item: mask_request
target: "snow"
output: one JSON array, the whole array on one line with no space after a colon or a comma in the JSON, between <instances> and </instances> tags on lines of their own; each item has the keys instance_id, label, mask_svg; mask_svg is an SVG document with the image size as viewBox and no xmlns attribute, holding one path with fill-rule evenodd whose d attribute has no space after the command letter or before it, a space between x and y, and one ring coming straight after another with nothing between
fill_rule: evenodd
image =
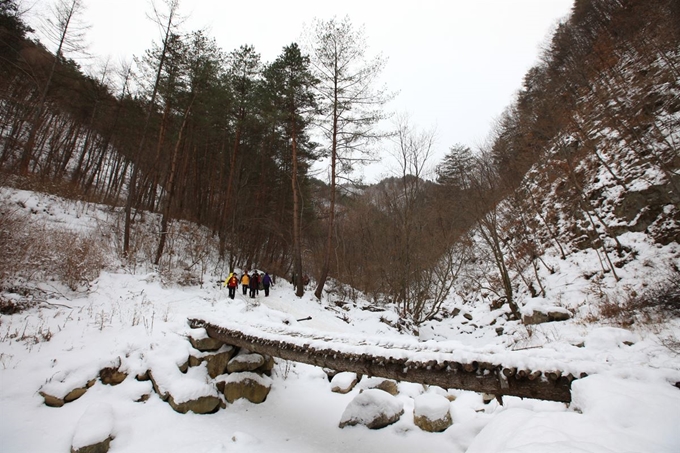
<instances>
[{"instance_id":1,"label":"snow","mask_svg":"<svg viewBox=\"0 0 680 453\"><path fill-rule=\"evenodd\" d=\"M341 372L332 377L331 383L331 388L337 388L343 390L348 389L357 381L357 377L356 373L350 372Z\"/></svg>"},{"instance_id":2,"label":"snow","mask_svg":"<svg viewBox=\"0 0 680 453\"><path fill-rule=\"evenodd\" d=\"M466 453L509 452L586 452L590 453L639 452L671 453L680 451L680 433L677 428L680 417L680 406L677 399L678 390L661 383L640 382L601 376L593 376L574 382L573 412L537 412L521 408L511 408L501 411L475 438Z\"/></svg>"},{"instance_id":3,"label":"snow","mask_svg":"<svg viewBox=\"0 0 680 453\"><path fill-rule=\"evenodd\" d=\"M423 324L419 336L400 333L379 319L394 319L394 313L362 310L367 300L337 308L330 300L316 301L310 291L298 299L291 286L280 276L269 297L229 299L221 285L224 275L206 275L203 286L180 287L149 269L108 268L85 294L58 287L43 304L20 313L0 316L0 452L60 452L102 437L107 432L115 434L110 446L111 453L150 451L195 452L391 452L508 453L571 452L680 452L680 388L680 357L665 343L680 331L680 320L670 318L649 326L635 325L628 329L586 320L595 290L610 291L611 278L594 283L583 276L599 266L591 250L571 254L563 261L555 252L552 263L558 272L544 276L547 293L544 298L527 299L529 308L562 307L575 315L574 320L530 326L503 319L485 303L467 303L453 295L447 306L460 308L461 315ZM348 394L333 393L327 375L318 367L277 359L271 377L257 377L272 385L266 401L258 406L241 399L212 414L177 413L153 390L151 382L134 378L150 369L161 390L171 392L178 403L201 395L216 395L215 381L236 378L230 375L210 380L204 364L179 371L190 355L202 356L187 339L204 333L187 325L188 318L198 318L260 336L343 351L420 359L490 360L509 366L561 369L565 372L586 372L589 376L572 382L572 404L506 397L485 404L480 394L400 381L396 398L380 390L367 388L368 375ZM29 192L2 190L2 196L40 222L81 231L96 231L92 223L114 222L110 208L74 203ZM616 271L630 288L639 289L662 277L666 267L678 264L678 245L656 246L639 233L620 235L621 242L636 251L637 258ZM382 429L338 428L344 417L367 417L369 408L358 403L369 397L375 406L404 408L404 413L396 423ZM425 433L413 424L413 412L442 409L428 403L432 396L448 397L453 425L442 433ZM59 397L94 380L94 385L80 398L61 407L46 407L40 391ZM101 368L118 367L129 375L119 386L104 385L97 377ZM471 314L472 323L461 313Z\"/></svg>"},{"instance_id":4,"label":"snow","mask_svg":"<svg viewBox=\"0 0 680 453\"><path fill-rule=\"evenodd\" d=\"M267 376L260 375L256 373L250 372L231 373L222 380L226 383L239 383L244 381L249 380L253 381L264 387L271 387L272 383L273 383L272 379Z\"/></svg>"},{"instance_id":5,"label":"snow","mask_svg":"<svg viewBox=\"0 0 680 453\"><path fill-rule=\"evenodd\" d=\"M450 410L450 401L441 395L436 393L428 393L419 396L414 399L414 415L425 417L430 420L437 420L444 419Z\"/></svg>"},{"instance_id":6,"label":"snow","mask_svg":"<svg viewBox=\"0 0 680 453\"><path fill-rule=\"evenodd\" d=\"M258 354L247 353L245 354L240 354L231 359L230 363L235 363L244 364L255 365L255 368L263 363L263 357Z\"/></svg>"},{"instance_id":7,"label":"snow","mask_svg":"<svg viewBox=\"0 0 680 453\"><path fill-rule=\"evenodd\" d=\"M114 437L114 422L113 409L109 404L103 403L96 403L89 406L79 420L72 441L72 445L74 449L78 449L103 442L110 437Z\"/></svg>"}]
</instances>

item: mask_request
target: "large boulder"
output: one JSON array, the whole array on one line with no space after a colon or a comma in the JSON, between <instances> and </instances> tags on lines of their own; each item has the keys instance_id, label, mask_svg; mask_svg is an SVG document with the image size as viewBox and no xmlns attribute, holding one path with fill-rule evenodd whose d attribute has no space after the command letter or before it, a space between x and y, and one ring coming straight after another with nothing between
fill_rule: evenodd
<instances>
[{"instance_id":1,"label":"large boulder","mask_svg":"<svg viewBox=\"0 0 680 453\"><path fill-rule=\"evenodd\" d=\"M452 425L452 420L450 412L450 401L442 395L433 393L427 393L418 396L414 400L414 423L423 430L429 432L440 432L445 430Z\"/></svg>"},{"instance_id":2,"label":"large boulder","mask_svg":"<svg viewBox=\"0 0 680 453\"><path fill-rule=\"evenodd\" d=\"M345 394L350 392L354 388L358 382L358 377L356 373L350 372L340 372L335 375L330 382L331 386L331 391L337 393Z\"/></svg>"},{"instance_id":3,"label":"large boulder","mask_svg":"<svg viewBox=\"0 0 680 453\"><path fill-rule=\"evenodd\" d=\"M266 376L262 376L251 372L231 373L224 381L224 395L226 400L230 403L232 403L239 399L243 398L253 403L259 404L265 401L271 389L272 383L272 379Z\"/></svg>"},{"instance_id":4,"label":"large boulder","mask_svg":"<svg viewBox=\"0 0 680 453\"><path fill-rule=\"evenodd\" d=\"M366 426L371 429L377 429L382 428L398 421L403 412L403 403L393 396L381 390L375 389L368 389L356 396L348 406L343 413L339 425L340 428L361 424Z\"/></svg>"},{"instance_id":5,"label":"large boulder","mask_svg":"<svg viewBox=\"0 0 680 453\"><path fill-rule=\"evenodd\" d=\"M108 452L110 444L114 437L114 420L113 411L110 405L106 403L97 403L88 407L77 423L71 444L71 453L104 453Z\"/></svg>"}]
</instances>

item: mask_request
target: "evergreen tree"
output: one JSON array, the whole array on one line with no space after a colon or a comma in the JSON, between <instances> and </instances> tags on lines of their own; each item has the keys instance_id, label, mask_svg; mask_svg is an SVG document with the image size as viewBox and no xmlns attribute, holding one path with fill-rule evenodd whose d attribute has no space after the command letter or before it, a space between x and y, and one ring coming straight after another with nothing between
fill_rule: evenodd
<instances>
[{"instance_id":1,"label":"evergreen tree","mask_svg":"<svg viewBox=\"0 0 680 453\"><path fill-rule=\"evenodd\" d=\"M306 135L306 131L310 124L311 115L315 110L317 105L316 98L312 90L317 81L311 72L309 56L302 55L297 43L285 47L282 55L277 58L275 62L268 67L265 73L267 84L278 111L277 116L281 124L280 131L284 134L290 150L291 170L291 184L293 200L293 272L297 277L294 282L297 296L302 297L304 290L302 279L301 228L301 196L300 179L306 172L309 159L314 157L310 152L312 147Z\"/></svg>"}]
</instances>

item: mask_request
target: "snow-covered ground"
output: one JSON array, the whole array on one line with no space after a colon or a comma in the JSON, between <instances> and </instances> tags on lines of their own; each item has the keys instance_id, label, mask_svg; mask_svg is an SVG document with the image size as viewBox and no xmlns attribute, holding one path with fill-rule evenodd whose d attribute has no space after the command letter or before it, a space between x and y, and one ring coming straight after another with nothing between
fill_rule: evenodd
<instances>
[{"instance_id":1,"label":"snow-covered ground","mask_svg":"<svg viewBox=\"0 0 680 453\"><path fill-rule=\"evenodd\" d=\"M449 305L463 309L461 315L422 326L419 338L400 334L380 319L391 315L361 309L362 301L343 309L314 299L310 291L301 300L294 295L292 286L280 278L268 298L246 299L239 292L233 301L216 281L225 275L206 276L204 286L183 287L162 281L158 274L108 270L100 275L87 295L64 291L35 308L17 314L0 316L0 452L64 452L102 431L113 430L110 452L291 452L436 452L501 453L575 452L594 453L627 452L679 453L680 447L680 390L673 385L680 380L680 358L663 340L680 332L678 319L630 330L584 322L589 290L582 270L597 265L586 252L559 262L561 271L545 279L552 292L548 300L533 300L532 305L557 305L575 311L576 319L526 328L515 322L503 321L484 304L466 304L452 298ZM362 426L338 427L345 409L370 380L365 378L348 394L334 393L323 369L279 360L272 373L273 386L265 402L257 405L241 399L212 414L177 413L153 391L151 381L138 381L133 377L151 367L184 363L191 352L187 318L200 317L233 325L275 327L340 338L365 338L368 342L399 345L418 343L495 355L500 362L511 362L519 351L529 364L564 359L564 369L587 367L590 375L573 383L571 404L505 397L503 406L494 400L485 404L481 394L400 382L398 398L405 410L399 421L383 429L371 430ZM38 216L54 218L60 225L79 229L108 214L24 192L13 192L10 197ZM453 425L442 433L421 432L413 422L414 399L425 392L448 395ZM97 377L99 369L119 365L130 375L118 386L106 385L97 380L82 397L61 407L47 407L39 391L66 392ZM635 275L662 259L677 260L677 244L662 248L649 247L640 235L623 238L638 251L640 267L622 268L621 275L637 288L641 282ZM191 394L197 382L170 368L166 377L174 388ZM503 325L502 336L495 329Z\"/></svg>"}]
</instances>

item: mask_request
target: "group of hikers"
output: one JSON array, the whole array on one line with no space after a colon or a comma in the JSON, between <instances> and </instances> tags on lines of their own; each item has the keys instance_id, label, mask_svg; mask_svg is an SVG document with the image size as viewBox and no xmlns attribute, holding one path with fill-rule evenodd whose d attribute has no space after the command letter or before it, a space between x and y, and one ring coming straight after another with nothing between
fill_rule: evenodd
<instances>
[{"instance_id":1,"label":"group of hikers","mask_svg":"<svg viewBox=\"0 0 680 453\"><path fill-rule=\"evenodd\" d=\"M249 275L247 270L245 270L240 278L233 272L225 280L224 284L228 289L229 298L234 299L236 291L240 281L244 297L249 292L250 299L258 295L260 290L264 290L265 297L269 297L269 290L273 283L272 279L267 272L261 273L255 270Z\"/></svg>"}]
</instances>

